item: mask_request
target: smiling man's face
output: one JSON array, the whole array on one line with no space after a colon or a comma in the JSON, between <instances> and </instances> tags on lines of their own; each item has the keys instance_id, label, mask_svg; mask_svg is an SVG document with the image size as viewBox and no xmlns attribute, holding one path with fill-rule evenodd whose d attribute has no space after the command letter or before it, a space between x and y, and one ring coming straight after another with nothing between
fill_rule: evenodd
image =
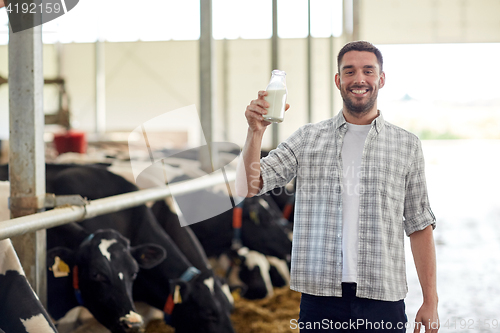
<instances>
[{"instance_id":1,"label":"smiling man's face","mask_svg":"<svg viewBox=\"0 0 500 333\"><path fill-rule=\"evenodd\" d=\"M340 66L340 72L336 74L335 78L336 84L341 93L346 111L357 117L359 117L377 109L376 103L379 89L383 87L385 83L385 74L381 72L375 53L364 51L348 51L343 57Z\"/></svg>"}]
</instances>

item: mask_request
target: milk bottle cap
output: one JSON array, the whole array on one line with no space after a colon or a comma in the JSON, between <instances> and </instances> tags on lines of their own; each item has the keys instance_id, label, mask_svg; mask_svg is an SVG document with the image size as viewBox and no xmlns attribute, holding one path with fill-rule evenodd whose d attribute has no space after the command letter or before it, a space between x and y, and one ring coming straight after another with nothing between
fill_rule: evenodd
<instances>
[{"instance_id":1,"label":"milk bottle cap","mask_svg":"<svg viewBox=\"0 0 500 333\"><path fill-rule=\"evenodd\" d=\"M281 70L276 69L272 71L272 75L281 75L286 76L286 72Z\"/></svg>"}]
</instances>

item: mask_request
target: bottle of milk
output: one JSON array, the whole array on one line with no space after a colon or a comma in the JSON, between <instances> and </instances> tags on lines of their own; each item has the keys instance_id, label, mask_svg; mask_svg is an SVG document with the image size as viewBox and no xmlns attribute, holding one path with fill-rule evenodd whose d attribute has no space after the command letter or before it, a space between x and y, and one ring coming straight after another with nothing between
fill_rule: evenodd
<instances>
[{"instance_id":1,"label":"bottle of milk","mask_svg":"<svg viewBox=\"0 0 500 333\"><path fill-rule=\"evenodd\" d=\"M270 105L268 109L267 108L268 113L264 115L264 119L270 122L280 123L284 120L284 116L285 110L287 93L286 82L286 72L279 70L272 70L272 76L266 90L268 94L265 99Z\"/></svg>"}]
</instances>

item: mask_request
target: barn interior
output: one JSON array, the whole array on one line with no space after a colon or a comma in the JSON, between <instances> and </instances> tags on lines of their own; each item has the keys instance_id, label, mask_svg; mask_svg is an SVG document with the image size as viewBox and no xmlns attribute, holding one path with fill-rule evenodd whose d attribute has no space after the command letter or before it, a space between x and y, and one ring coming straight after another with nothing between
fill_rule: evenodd
<instances>
[{"instance_id":1,"label":"barn interior","mask_svg":"<svg viewBox=\"0 0 500 333\"><path fill-rule=\"evenodd\" d=\"M500 97L494 91L500 69L497 63L500 53L500 0L192 0L176 1L150 0L145 7L129 0L85 0L50 21L19 32L11 31L7 8L0 9L0 164L10 165L10 187L0 196L11 209L2 213L0 239L11 238L27 278L43 305L47 304L46 228L76 221L93 212L73 201L65 202L57 215L48 216L50 200L45 187L45 163L119 164L140 189L151 189L159 184L137 176L151 165L160 163L163 158L208 145L212 149L196 151L197 168L206 185L193 178L189 186L220 188L227 195L234 192L234 171L239 151L244 145L247 126L244 111L249 102L265 89L275 68L286 72L288 112L283 123L271 125L264 136L263 149L273 149L301 126L333 117L342 107L342 98L334 83L338 50L348 41L367 40L383 51L387 85L380 91L378 104L386 120L419 136L423 144L430 201L437 219L436 241L441 327L451 329L498 327L500 251L500 203L496 190L499 185L500 143ZM276 288L274 294L259 301L237 297L232 319L235 332L298 332L290 322L298 317L300 295L286 287ZM421 304L422 294L408 241L406 246L408 290L405 309L411 322ZM171 196L163 178L163 187L133 199L136 205ZM174 332L157 314L146 332ZM97 214L131 207L121 201ZM85 328L71 327L80 333Z\"/></svg>"}]
</instances>

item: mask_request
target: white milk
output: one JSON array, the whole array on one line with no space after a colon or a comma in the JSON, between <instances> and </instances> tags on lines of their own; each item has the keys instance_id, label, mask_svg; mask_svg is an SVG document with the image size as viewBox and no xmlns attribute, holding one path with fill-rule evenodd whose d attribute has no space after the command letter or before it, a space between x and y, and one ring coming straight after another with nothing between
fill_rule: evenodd
<instances>
[{"instance_id":1,"label":"white milk","mask_svg":"<svg viewBox=\"0 0 500 333\"><path fill-rule=\"evenodd\" d=\"M264 119L268 121L280 123L283 121L284 117L286 102L287 91L286 88L281 89L267 89L268 96L265 96L265 100L271 105L267 109L268 113L264 115Z\"/></svg>"}]
</instances>

